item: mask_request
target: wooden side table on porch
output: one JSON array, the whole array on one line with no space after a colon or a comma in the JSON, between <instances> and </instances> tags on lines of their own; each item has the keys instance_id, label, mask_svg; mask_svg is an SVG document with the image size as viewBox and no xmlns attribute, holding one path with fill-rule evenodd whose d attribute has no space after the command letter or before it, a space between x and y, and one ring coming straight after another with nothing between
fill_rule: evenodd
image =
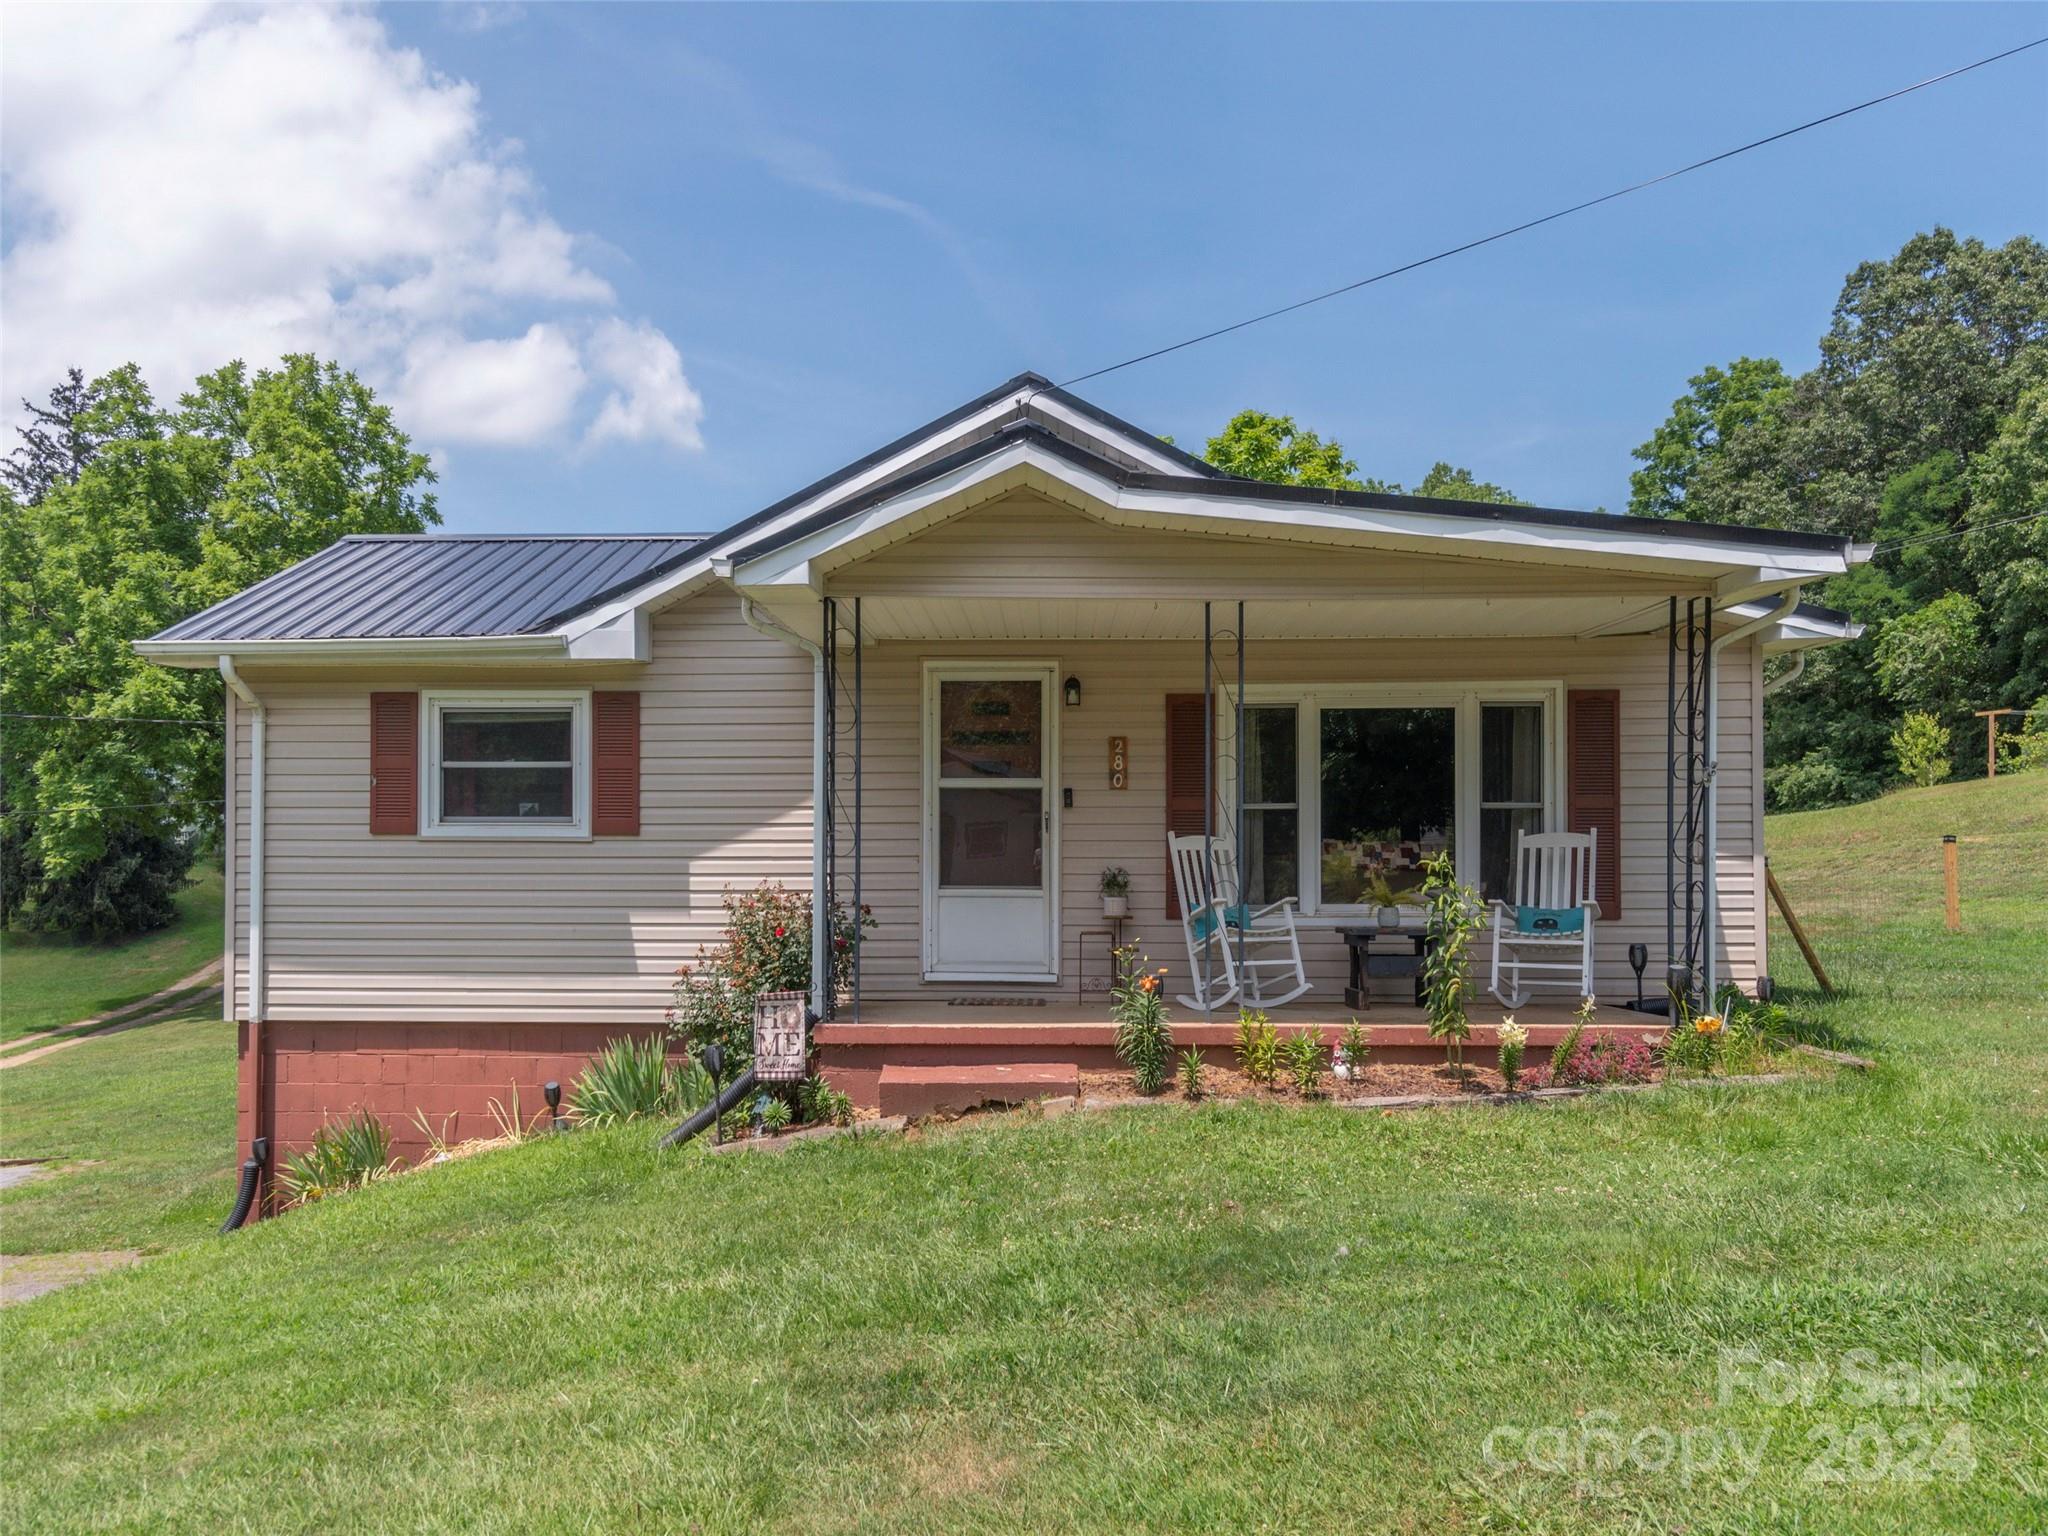
<instances>
[{"instance_id":1,"label":"wooden side table on porch","mask_svg":"<svg viewBox=\"0 0 2048 1536\"><path fill-rule=\"evenodd\" d=\"M1370 1007L1369 983L1371 978L1410 975L1414 976L1414 1003L1419 1007L1424 1003L1423 964L1431 940L1423 924L1406 922L1397 927L1364 926L1339 929L1339 935L1346 945L1349 958L1349 981L1344 993L1346 1006L1362 1010ZM1389 952L1375 953L1375 944L1384 944ZM1404 940L1410 951L1402 952Z\"/></svg>"}]
</instances>

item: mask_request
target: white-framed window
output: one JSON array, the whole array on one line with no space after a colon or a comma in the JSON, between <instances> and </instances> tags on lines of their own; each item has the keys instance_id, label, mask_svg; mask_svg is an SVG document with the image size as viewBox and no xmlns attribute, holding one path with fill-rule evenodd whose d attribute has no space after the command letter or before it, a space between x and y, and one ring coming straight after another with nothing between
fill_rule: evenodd
<instances>
[{"instance_id":1,"label":"white-framed window","mask_svg":"<svg viewBox=\"0 0 2048 1536\"><path fill-rule=\"evenodd\" d=\"M1244 867L1248 899L1261 903L1294 894L1304 914L1344 921L1370 910L1382 879L1404 905L1418 903L1422 861L1449 850L1463 879L1489 899L1509 896L1517 833L1559 826L1562 774L1563 685L1454 683L1429 688L1255 685L1246 692ZM1231 708L1219 698L1219 780L1228 792L1236 771Z\"/></svg>"},{"instance_id":2,"label":"white-framed window","mask_svg":"<svg viewBox=\"0 0 2048 1536\"><path fill-rule=\"evenodd\" d=\"M589 837L590 704L588 691L450 691L422 693L422 833L429 837Z\"/></svg>"}]
</instances>

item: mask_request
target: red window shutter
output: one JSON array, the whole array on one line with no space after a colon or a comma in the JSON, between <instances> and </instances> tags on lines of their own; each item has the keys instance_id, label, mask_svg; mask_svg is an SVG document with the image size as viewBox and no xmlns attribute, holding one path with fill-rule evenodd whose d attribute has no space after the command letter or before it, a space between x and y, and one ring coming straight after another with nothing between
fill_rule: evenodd
<instances>
[{"instance_id":1,"label":"red window shutter","mask_svg":"<svg viewBox=\"0 0 2048 1536\"><path fill-rule=\"evenodd\" d=\"M631 691L607 691L593 693L592 833L596 836L637 836L640 832L640 693Z\"/></svg>"},{"instance_id":2,"label":"red window shutter","mask_svg":"<svg viewBox=\"0 0 2048 1536\"><path fill-rule=\"evenodd\" d=\"M373 692L370 696L370 785L369 830L374 835L415 835L418 830L419 726L419 695L415 692Z\"/></svg>"},{"instance_id":3,"label":"red window shutter","mask_svg":"<svg viewBox=\"0 0 2048 1536\"><path fill-rule=\"evenodd\" d=\"M1611 689L1573 689L1567 695L1567 809L1568 831L1596 831L1595 898L1605 921L1621 915L1620 693Z\"/></svg>"},{"instance_id":4,"label":"red window shutter","mask_svg":"<svg viewBox=\"0 0 2048 1536\"><path fill-rule=\"evenodd\" d=\"M1169 835L1201 833L1204 826L1205 697L1199 693L1167 694L1165 701L1166 727L1165 772L1166 794L1166 831ZM1181 917L1177 890L1169 866L1165 894L1168 917Z\"/></svg>"}]
</instances>

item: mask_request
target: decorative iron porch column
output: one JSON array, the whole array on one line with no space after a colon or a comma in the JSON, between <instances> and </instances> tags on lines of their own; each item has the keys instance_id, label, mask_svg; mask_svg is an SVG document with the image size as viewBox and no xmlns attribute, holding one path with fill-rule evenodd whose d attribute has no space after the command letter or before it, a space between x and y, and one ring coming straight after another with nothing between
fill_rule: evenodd
<instances>
[{"instance_id":1,"label":"decorative iron porch column","mask_svg":"<svg viewBox=\"0 0 2048 1536\"><path fill-rule=\"evenodd\" d=\"M1713 791L1706 770L1705 712L1712 682L1711 653L1712 600L1687 597L1682 612L1676 596L1669 601L1667 666L1666 921L1667 991L1697 1007L1707 924L1705 881L1711 851L1704 848L1706 796Z\"/></svg>"}]
</instances>

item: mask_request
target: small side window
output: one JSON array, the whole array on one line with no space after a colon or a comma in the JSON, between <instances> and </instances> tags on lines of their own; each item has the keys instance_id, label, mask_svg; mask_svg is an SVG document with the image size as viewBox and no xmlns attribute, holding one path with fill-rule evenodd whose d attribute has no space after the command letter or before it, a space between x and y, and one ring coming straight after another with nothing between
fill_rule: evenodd
<instances>
[{"instance_id":1,"label":"small side window","mask_svg":"<svg viewBox=\"0 0 2048 1536\"><path fill-rule=\"evenodd\" d=\"M477 699L429 696L427 704L431 812L427 831L447 835L586 835L588 798L584 700L572 696Z\"/></svg>"}]
</instances>

